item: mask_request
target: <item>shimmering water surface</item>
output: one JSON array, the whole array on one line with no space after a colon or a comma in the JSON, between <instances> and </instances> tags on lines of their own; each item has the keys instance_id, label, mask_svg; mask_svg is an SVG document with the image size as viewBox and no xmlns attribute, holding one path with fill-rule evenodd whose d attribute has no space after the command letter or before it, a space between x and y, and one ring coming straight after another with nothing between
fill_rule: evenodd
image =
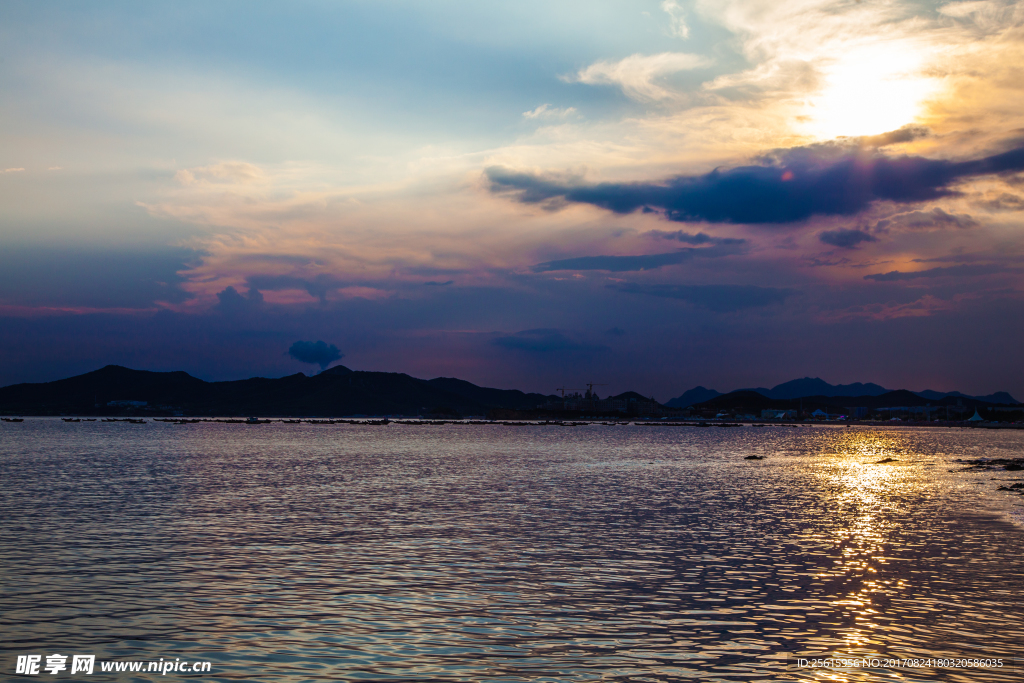
<instances>
[{"instance_id":1,"label":"shimmering water surface","mask_svg":"<svg viewBox=\"0 0 1024 683\"><path fill-rule=\"evenodd\" d=\"M1024 653L1024 533L1009 521L1024 499L997 486L1024 478L1020 471L950 472L955 458L1024 457L1024 432L949 429L790 427L699 428L594 425L577 427L285 425L66 423L51 418L0 424L0 531L2 675L14 679L16 654L95 654L100 659L200 659L214 662L208 680L325 681L368 680L467 681L877 680L1020 681L1024 670L856 670L826 673L795 669L794 658L827 655L1014 658ZM98 672L81 680L112 679Z\"/></svg>"}]
</instances>

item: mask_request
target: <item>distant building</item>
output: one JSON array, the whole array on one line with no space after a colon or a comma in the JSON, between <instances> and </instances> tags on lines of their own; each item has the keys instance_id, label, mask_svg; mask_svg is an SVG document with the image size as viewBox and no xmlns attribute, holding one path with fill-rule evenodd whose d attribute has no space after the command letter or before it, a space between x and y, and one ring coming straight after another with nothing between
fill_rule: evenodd
<instances>
[{"instance_id":1,"label":"distant building","mask_svg":"<svg viewBox=\"0 0 1024 683\"><path fill-rule=\"evenodd\" d=\"M929 406L894 406L877 408L875 412L888 418L895 417L899 417L905 419L928 420L933 416L937 416L939 412L939 407L927 405Z\"/></svg>"},{"instance_id":2,"label":"distant building","mask_svg":"<svg viewBox=\"0 0 1024 683\"><path fill-rule=\"evenodd\" d=\"M766 409L761 411L761 419L768 420L775 420L796 419L797 415L797 411L793 410Z\"/></svg>"},{"instance_id":3,"label":"distant building","mask_svg":"<svg viewBox=\"0 0 1024 683\"><path fill-rule=\"evenodd\" d=\"M549 401L539 407L546 410L591 412L598 413L621 413L629 415L660 415L666 413L665 408L654 400L636 396L625 396L621 398L612 398L600 399L596 392L589 390L584 394L576 393L568 394L558 399Z\"/></svg>"},{"instance_id":4,"label":"distant building","mask_svg":"<svg viewBox=\"0 0 1024 683\"><path fill-rule=\"evenodd\" d=\"M845 407L846 414L849 418L854 419L859 419L866 418L869 413L869 409L866 407Z\"/></svg>"}]
</instances>

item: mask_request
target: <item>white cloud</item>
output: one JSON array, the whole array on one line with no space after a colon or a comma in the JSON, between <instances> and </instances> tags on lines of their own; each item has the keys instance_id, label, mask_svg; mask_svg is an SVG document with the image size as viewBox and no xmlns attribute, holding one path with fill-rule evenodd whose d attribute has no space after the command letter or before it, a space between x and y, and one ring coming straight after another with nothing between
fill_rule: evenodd
<instances>
[{"instance_id":1,"label":"white cloud","mask_svg":"<svg viewBox=\"0 0 1024 683\"><path fill-rule=\"evenodd\" d=\"M676 0L664 0L661 4L661 9L669 15L671 32L673 35L684 39L689 37L689 28L685 21L683 9Z\"/></svg>"},{"instance_id":2,"label":"white cloud","mask_svg":"<svg viewBox=\"0 0 1024 683\"><path fill-rule=\"evenodd\" d=\"M547 103L540 105L534 109L523 113L522 116L528 119L549 118L564 118L577 113L577 109L573 107L563 108L552 107Z\"/></svg>"},{"instance_id":3,"label":"white cloud","mask_svg":"<svg viewBox=\"0 0 1024 683\"><path fill-rule=\"evenodd\" d=\"M634 54L617 62L599 61L583 69L573 78L567 79L587 84L596 85L610 84L619 86L628 97L641 101L652 101L663 100L675 97L675 93L654 81L658 79L682 71L707 67L712 63L710 59L700 55L667 52L653 55Z\"/></svg>"},{"instance_id":4,"label":"white cloud","mask_svg":"<svg viewBox=\"0 0 1024 683\"><path fill-rule=\"evenodd\" d=\"M972 0L961 2L955 2L944 5L937 10L939 14L955 20L957 24L972 26L985 32L999 31L1019 23L1024 14L1024 7L1018 2L1011 2L992 0Z\"/></svg>"},{"instance_id":5,"label":"white cloud","mask_svg":"<svg viewBox=\"0 0 1024 683\"><path fill-rule=\"evenodd\" d=\"M183 185L189 185L200 182L239 183L241 184L255 182L264 178L264 173L260 168L250 163L237 161L229 161L207 166L181 170L175 174L175 178Z\"/></svg>"},{"instance_id":6,"label":"white cloud","mask_svg":"<svg viewBox=\"0 0 1024 683\"><path fill-rule=\"evenodd\" d=\"M957 2L950 3L939 8L939 13L950 17L961 18L977 13L986 12L990 12L996 9L996 4L986 0L971 0L973 1Z\"/></svg>"},{"instance_id":7,"label":"white cloud","mask_svg":"<svg viewBox=\"0 0 1024 683\"><path fill-rule=\"evenodd\" d=\"M8 168L4 170L4 173L22 172L26 170L23 168Z\"/></svg>"}]
</instances>

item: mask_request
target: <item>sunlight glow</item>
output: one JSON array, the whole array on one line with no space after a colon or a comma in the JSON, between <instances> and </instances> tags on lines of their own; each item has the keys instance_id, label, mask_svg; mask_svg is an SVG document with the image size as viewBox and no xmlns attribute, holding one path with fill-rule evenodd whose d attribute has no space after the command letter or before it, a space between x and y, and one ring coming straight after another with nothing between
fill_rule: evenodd
<instances>
[{"instance_id":1,"label":"sunlight glow","mask_svg":"<svg viewBox=\"0 0 1024 683\"><path fill-rule=\"evenodd\" d=\"M895 130L914 121L921 112L923 101L938 89L937 79L921 75L922 55L908 46L900 45L866 47L849 53L825 70L825 85L819 93L808 100L804 116L809 133L825 138L873 135Z\"/></svg>"}]
</instances>

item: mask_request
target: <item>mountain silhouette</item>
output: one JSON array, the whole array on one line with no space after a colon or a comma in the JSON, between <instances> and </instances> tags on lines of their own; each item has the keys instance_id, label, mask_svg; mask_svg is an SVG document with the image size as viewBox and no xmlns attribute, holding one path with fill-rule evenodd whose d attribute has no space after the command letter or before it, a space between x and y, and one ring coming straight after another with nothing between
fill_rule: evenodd
<instances>
[{"instance_id":1,"label":"mountain silhouette","mask_svg":"<svg viewBox=\"0 0 1024 683\"><path fill-rule=\"evenodd\" d=\"M680 396L672 399L665 403L666 407L679 408L685 408L698 403L701 403L721 395L721 392L712 389L708 389L702 386L698 386L685 392Z\"/></svg>"},{"instance_id":2,"label":"mountain silhouette","mask_svg":"<svg viewBox=\"0 0 1024 683\"><path fill-rule=\"evenodd\" d=\"M893 392L875 383L856 383L841 385L832 385L819 378L806 377L782 383L772 388L748 388L736 390L743 392L755 392L768 399L785 400L813 397L877 397ZM957 391L949 392L941 392L926 390L919 392L909 392L920 398L935 401L940 401L948 397L974 400L995 404L1018 404L1017 400L1006 392L998 392L985 396L970 396ZM682 408L708 401L723 394L698 386L669 401L664 405Z\"/></svg>"},{"instance_id":3,"label":"mountain silhouette","mask_svg":"<svg viewBox=\"0 0 1024 683\"><path fill-rule=\"evenodd\" d=\"M267 416L418 415L432 413L484 415L490 409L530 410L555 397L518 391L483 388L455 378L418 379L402 373L353 371L343 366L336 366L311 377L300 373L280 378L253 378L235 381L207 382L182 372L150 372L109 365L99 370L71 378L45 383L12 385L0 389L0 413L34 415L78 414L102 415L141 410L155 414L180 414L203 416ZM122 405L127 401L147 403L145 407Z\"/></svg>"}]
</instances>

